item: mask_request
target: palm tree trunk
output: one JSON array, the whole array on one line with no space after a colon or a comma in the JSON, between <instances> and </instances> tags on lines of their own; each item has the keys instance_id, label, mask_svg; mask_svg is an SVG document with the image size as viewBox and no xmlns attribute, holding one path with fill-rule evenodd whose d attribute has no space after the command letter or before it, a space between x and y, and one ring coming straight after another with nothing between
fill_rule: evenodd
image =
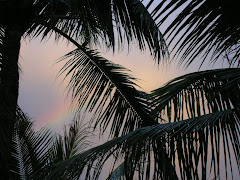
<instances>
[{"instance_id":1,"label":"palm tree trunk","mask_svg":"<svg viewBox=\"0 0 240 180\"><path fill-rule=\"evenodd\" d=\"M0 76L0 134L0 142L1 148L0 155L0 159L1 179L10 179L11 159L11 142L14 123L16 116L16 112L18 96L19 84L18 60L20 48L20 43L22 34L21 27L15 24L10 24L6 26L5 32L5 36L3 40L2 59L0 63L1 67Z\"/></svg>"}]
</instances>

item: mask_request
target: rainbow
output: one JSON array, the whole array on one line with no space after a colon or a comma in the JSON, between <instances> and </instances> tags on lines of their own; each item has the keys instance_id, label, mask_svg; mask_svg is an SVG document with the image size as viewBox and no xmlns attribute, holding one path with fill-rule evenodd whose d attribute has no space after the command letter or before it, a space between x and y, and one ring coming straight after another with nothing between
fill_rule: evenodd
<instances>
[{"instance_id":1,"label":"rainbow","mask_svg":"<svg viewBox=\"0 0 240 180\"><path fill-rule=\"evenodd\" d=\"M55 107L48 112L42 116L38 117L36 121L35 120L35 125L36 129L39 129L43 127L47 127L55 130L56 129L63 128L65 124L70 124L70 123L74 118L74 116L76 109L70 109L70 104L66 104L64 103Z\"/></svg>"}]
</instances>

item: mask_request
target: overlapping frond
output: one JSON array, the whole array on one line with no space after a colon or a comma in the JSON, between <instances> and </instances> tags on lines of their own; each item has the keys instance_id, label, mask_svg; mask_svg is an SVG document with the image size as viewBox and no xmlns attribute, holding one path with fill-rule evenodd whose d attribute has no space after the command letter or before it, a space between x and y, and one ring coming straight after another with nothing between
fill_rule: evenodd
<instances>
[{"instance_id":1,"label":"overlapping frond","mask_svg":"<svg viewBox=\"0 0 240 180\"><path fill-rule=\"evenodd\" d=\"M230 65L239 65L239 55L240 23L236 18L238 15L238 1L229 1L221 0L217 1L205 0L181 0L173 1L161 0L152 12L152 14L158 22L158 27L167 20L169 20L170 24L166 30L165 33L170 41L170 44L173 44L176 51L176 55L181 55L181 63L185 61L186 65L188 65L200 55L203 55L203 62L208 55L214 61L222 58L226 58L226 53L231 58ZM150 7L154 1L150 1L147 7ZM169 17L177 16L172 21Z\"/></svg>"},{"instance_id":2,"label":"overlapping frond","mask_svg":"<svg viewBox=\"0 0 240 180\"><path fill-rule=\"evenodd\" d=\"M233 164L237 164L238 170L240 166L240 154L239 150L240 142L239 136L240 110L235 108L190 119L183 121L164 124L159 124L138 129L128 134L110 141L102 145L89 150L66 161L53 167L54 170L50 177L51 178L59 176L63 173L72 174L73 177L80 176L86 165L89 167L85 170L86 178L98 179L104 163L110 157L118 157L124 154L125 160L125 177L130 178L137 176L146 179L173 179L177 178L186 179L192 178L197 179L201 179L222 177L231 178L234 173L239 174L239 172L233 172ZM165 159L170 159L170 164L166 163ZM224 168L220 164L225 164ZM176 175L174 173L176 169Z\"/></svg>"},{"instance_id":3,"label":"overlapping frond","mask_svg":"<svg viewBox=\"0 0 240 180\"><path fill-rule=\"evenodd\" d=\"M57 163L63 161L72 157L78 154L88 147L90 142L89 143L88 138L90 138L91 132L90 134L89 127L84 126L82 121L77 118L75 118L73 122L67 127L65 127L64 131L63 136L59 135L57 136L52 148L51 159L51 164Z\"/></svg>"},{"instance_id":4,"label":"overlapping frond","mask_svg":"<svg viewBox=\"0 0 240 180\"><path fill-rule=\"evenodd\" d=\"M240 68L230 68L228 69L223 69L211 70L196 72L179 77L172 80L162 87L153 91L152 94L153 100L152 105L154 108L154 113L158 114L158 117L165 119L169 122L175 121L179 121L185 119L196 117L206 114L233 108L239 108L239 100Z\"/></svg>"},{"instance_id":5,"label":"overlapping frond","mask_svg":"<svg viewBox=\"0 0 240 180\"><path fill-rule=\"evenodd\" d=\"M113 63L99 56L95 51L79 46L79 48L69 53L60 59L61 61L67 58L70 58L60 71L60 73L66 72L66 77L71 75L71 77L68 88L72 94L73 98L77 103L77 106L80 111L83 107L91 112L94 110L93 119L97 118L95 126L99 124L103 131L111 124L111 129L110 134L116 137L121 134L126 134L144 125L151 125L156 123L151 116L148 102L142 93L141 93L135 89L136 84L132 81L136 79L129 75L124 67Z\"/></svg>"},{"instance_id":6,"label":"overlapping frond","mask_svg":"<svg viewBox=\"0 0 240 180\"><path fill-rule=\"evenodd\" d=\"M12 137L12 153L11 168L11 178L16 179L38 179L46 175L52 174L51 173L50 169L45 172L44 169L50 166L66 160L78 154L84 150L89 144L87 138L89 138L91 134L88 127L83 126L82 122L76 117L73 122L70 126L65 128L63 137L60 135L57 136L52 134L48 128L44 128L39 131L35 132L33 128L33 124L30 120L29 117L18 108L16 116L17 120L14 127L14 131ZM61 177L63 179L69 176L67 173L65 177L65 175Z\"/></svg>"},{"instance_id":7,"label":"overlapping frond","mask_svg":"<svg viewBox=\"0 0 240 180\"><path fill-rule=\"evenodd\" d=\"M50 154L50 148L49 148L52 144L52 137L50 131L47 129L43 129L35 133L33 129L33 124L27 116L27 115L23 113L19 108L17 112L17 120L14 127L14 131L12 137L12 158L11 173L12 171L11 177L15 179L27 179L29 178L40 169L41 169L48 163Z\"/></svg>"},{"instance_id":8,"label":"overlapping frond","mask_svg":"<svg viewBox=\"0 0 240 180\"><path fill-rule=\"evenodd\" d=\"M168 57L168 50L162 35L153 19L143 4L138 0L102 0L98 1L92 0L87 1L71 0L66 1L54 0L44 3L40 1L35 4L36 13L37 15L35 19L33 19L33 23L28 33L34 32L34 36L42 35L45 37L52 33L52 27L57 28L58 29L72 38L80 44L84 43L89 45L96 44L106 44L107 47L112 47L113 51L117 47L121 47L137 40L140 50L145 50L147 46L151 53L158 63L162 57ZM59 39L60 35L56 35L56 39Z\"/></svg>"}]
</instances>

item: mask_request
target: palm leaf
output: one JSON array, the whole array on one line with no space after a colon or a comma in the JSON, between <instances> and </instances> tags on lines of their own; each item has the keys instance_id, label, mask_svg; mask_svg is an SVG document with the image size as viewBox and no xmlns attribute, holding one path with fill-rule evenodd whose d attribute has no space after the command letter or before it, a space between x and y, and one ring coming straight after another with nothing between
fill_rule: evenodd
<instances>
[{"instance_id":1,"label":"palm leaf","mask_svg":"<svg viewBox=\"0 0 240 180\"><path fill-rule=\"evenodd\" d=\"M14 127L12 147L13 147L12 156L13 165L11 170L12 174L11 176L15 179L15 178L20 179L28 179L35 173L40 169L41 169L48 163L48 159L50 154L49 147L52 143L51 134L48 129L43 129L37 132L33 132L33 125L27 115L25 114L19 109L17 115L17 120Z\"/></svg>"},{"instance_id":2,"label":"palm leaf","mask_svg":"<svg viewBox=\"0 0 240 180\"><path fill-rule=\"evenodd\" d=\"M151 95L152 95L153 99L152 105L154 108L153 114L157 113L159 118L167 118L169 122L175 121L179 121L184 119L191 118L214 112L230 109L233 107L238 108L239 106L239 100L240 68L231 68L229 69L223 69L211 70L196 72L179 77L172 80L162 87L153 91Z\"/></svg>"},{"instance_id":3,"label":"palm leaf","mask_svg":"<svg viewBox=\"0 0 240 180\"><path fill-rule=\"evenodd\" d=\"M86 164L88 168L85 172L86 178L98 179L104 162L110 157L122 157L122 152L127 162L124 170L127 177L133 177L134 173L145 179L159 179L163 178L168 179L178 178L187 179L190 177L197 179L201 178L205 179L208 177L216 178L223 175L222 172L226 172L226 179L233 175L232 166L235 158L239 170L239 159L240 155L239 148L240 144L239 133L239 125L240 109L230 109L224 111L212 113L207 115L182 121L164 124L159 124L138 129L126 135L107 142L102 145L89 150L66 161L53 167L54 171L49 178L59 176L63 173L69 173L75 176L80 176ZM224 159L225 170L220 169L221 164L220 159ZM171 164L168 164L163 160L167 158L171 159ZM177 170L178 174L173 174L172 167ZM167 154L161 154L167 149Z\"/></svg>"},{"instance_id":4,"label":"palm leaf","mask_svg":"<svg viewBox=\"0 0 240 180\"><path fill-rule=\"evenodd\" d=\"M84 127L83 122L76 117L71 124L67 127L65 125L63 136L59 135L56 138L56 139L52 148L53 150L52 155L51 153L52 164L60 162L70 158L78 154L88 147L90 142L87 139L93 134L89 131L89 127Z\"/></svg>"},{"instance_id":5,"label":"palm leaf","mask_svg":"<svg viewBox=\"0 0 240 180\"><path fill-rule=\"evenodd\" d=\"M77 1L75 0L69 1L54 0L47 3L46 1L35 3L35 7L37 16L33 21L32 26L26 34L33 34L33 36L38 36L42 34L43 38L51 36L53 27L58 29L79 43L79 44L98 45L105 43L107 47L112 47L113 49L128 44L133 41L137 41L139 45L140 50L145 50L147 45L154 58L159 62L160 58L168 56L168 50L162 35L159 30L156 24L147 10L141 2L137 0L103 0L97 1L93 0L85 1ZM54 39L58 40L61 36L57 33Z\"/></svg>"},{"instance_id":6,"label":"palm leaf","mask_svg":"<svg viewBox=\"0 0 240 180\"><path fill-rule=\"evenodd\" d=\"M0 24L0 70L2 67L2 50L3 40L5 32L5 30ZM0 73L1 74L1 70ZM1 75L0 76L1 79Z\"/></svg>"},{"instance_id":7,"label":"palm leaf","mask_svg":"<svg viewBox=\"0 0 240 180\"><path fill-rule=\"evenodd\" d=\"M148 125L156 123L151 116L150 110L146 99L143 93L141 93L135 89L136 84L133 82L134 78L127 74L127 70L121 66L113 63L99 56L95 51L87 49L86 47L79 46L79 48L69 53L61 58L60 61L70 58L60 71L60 74L67 72L65 77L71 75L71 78L68 87L72 94L73 100L77 100L77 106L80 111L83 107L91 112L94 111L92 120L96 118L95 128L99 124L104 132L112 120L113 123L109 134L116 137L120 134L126 134L131 131L144 125L142 124Z\"/></svg>"},{"instance_id":8,"label":"palm leaf","mask_svg":"<svg viewBox=\"0 0 240 180\"><path fill-rule=\"evenodd\" d=\"M236 2L222 0L215 2L216 1L198 0L182 0L174 1L160 0L152 12L152 14L158 22L158 26L170 19L170 24L166 29L165 33L170 41L170 44L174 43L173 51L176 48L176 55L181 55L181 63L185 61L187 66L200 55L203 54L203 62L209 55L213 61L223 58L227 58L225 54L230 57L231 61L229 61L230 65L239 65L239 31L240 23L234 20L238 11ZM177 14L177 16L172 21L169 17ZM152 5L152 0L148 6Z\"/></svg>"},{"instance_id":9,"label":"palm leaf","mask_svg":"<svg viewBox=\"0 0 240 180\"><path fill-rule=\"evenodd\" d=\"M12 144L12 154L11 177L14 179L38 179L43 176L51 174L50 169L46 172L42 170L50 166L58 163L70 158L78 154L84 150L89 144L87 140L91 134L88 127L84 127L81 121L77 118L75 118L72 124L67 129L65 126L64 136L53 136L47 128L44 128L37 132L33 131L33 124L30 120L28 116L19 109L18 108L17 115L17 120L14 127L13 137ZM66 178L69 176L62 176L62 179Z\"/></svg>"}]
</instances>

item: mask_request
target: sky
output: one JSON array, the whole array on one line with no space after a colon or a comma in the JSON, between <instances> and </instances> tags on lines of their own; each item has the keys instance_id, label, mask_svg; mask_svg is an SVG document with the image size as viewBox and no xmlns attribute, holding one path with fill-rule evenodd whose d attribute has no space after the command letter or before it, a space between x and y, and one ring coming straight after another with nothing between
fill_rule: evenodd
<instances>
[{"instance_id":1,"label":"sky","mask_svg":"<svg viewBox=\"0 0 240 180\"><path fill-rule=\"evenodd\" d=\"M56 43L53 37L48 40L41 41L40 38L29 41L29 39L23 39L22 41L20 55L20 63L22 71L20 78L19 104L23 111L29 114L29 116L34 119L36 130L44 126L49 126L54 129L59 129L73 117L73 113L69 112L70 99L66 99L66 93L64 93L67 83L67 82L62 83L61 78L56 80L57 74L63 64L55 64L56 60L67 53L74 49L74 46L68 45L64 41ZM163 68L155 63L148 50L144 52L139 51L134 42L130 45L130 52L125 49L121 52L115 52L113 55L112 51L107 51L104 49L98 49L102 56L115 63L120 64L132 71L131 73L140 80L136 83L143 88L142 90L149 92L154 89L159 87L171 79L179 75L181 75L192 70L184 71L176 70L176 65L173 65L168 68Z\"/></svg>"},{"instance_id":2,"label":"sky","mask_svg":"<svg viewBox=\"0 0 240 180\"><path fill-rule=\"evenodd\" d=\"M21 44L20 59L20 65L21 69L20 78L19 104L23 111L29 114L35 123L35 127L38 129L44 126L49 126L52 128L61 128L65 124L73 117L73 113L69 112L69 107L71 102L71 98L67 98L66 87L68 81L62 81L62 77L58 78L57 77L58 72L63 64L56 63L57 59L74 49L74 46L68 45L63 41L56 43L52 37L48 40L40 41L40 39L31 40L23 39ZM148 92L160 87L170 80L178 76L199 70L199 63L195 63L187 69L177 66L177 60L169 65L167 67L165 63L159 64L155 63L148 50L141 52L135 45L131 45L130 51L124 50L121 52L117 52L107 51L103 49L97 49L101 52L102 56L115 63L120 64L129 69L134 76L134 77L138 78L137 84L142 88L141 90ZM213 68L205 65L202 69ZM220 63L213 67L223 67Z\"/></svg>"},{"instance_id":3,"label":"sky","mask_svg":"<svg viewBox=\"0 0 240 180\"><path fill-rule=\"evenodd\" d=\"M56 60L75 48L72 44L67 45L65 41L60 41L56 43L53 36L51 39L41 41L39 38L29 41L29 39L22 39L20 55L20 64L22 71L20 75L20 80L19 103L24 112L28 113L35 123L35 127L38 129L44 126L49 126L54 129L54 128L58 129L68 122L68 119L73 119L73 113L69 112L69 108L71 101L70 99L66 99L66 92L64 92L67 84L67 81L61 84L63 78L56 79L58 72L63 64L56 64ZM139 79L137 83L142 88L141 90L148 92L160 87L170 80L178 76L199 70L200 61L192 64L187 70L182 67L177 67L178 58L168 66L164 63L156 64L150 54L148 50L141 52L133 41L130 45L130 51L128 52L126 48L120 52L113 53L104 49L98 49L102 56L115 63L120 64L129 69L134 76L134 77ZM168 21L160 27L160 31L163 32L169 23ZM205 63L202 70L212 68L212 67ZM216 64L213 68L223 67L223 64ZM157 4L156 2L153 7Z\"/></svg>"}]
</instances>

